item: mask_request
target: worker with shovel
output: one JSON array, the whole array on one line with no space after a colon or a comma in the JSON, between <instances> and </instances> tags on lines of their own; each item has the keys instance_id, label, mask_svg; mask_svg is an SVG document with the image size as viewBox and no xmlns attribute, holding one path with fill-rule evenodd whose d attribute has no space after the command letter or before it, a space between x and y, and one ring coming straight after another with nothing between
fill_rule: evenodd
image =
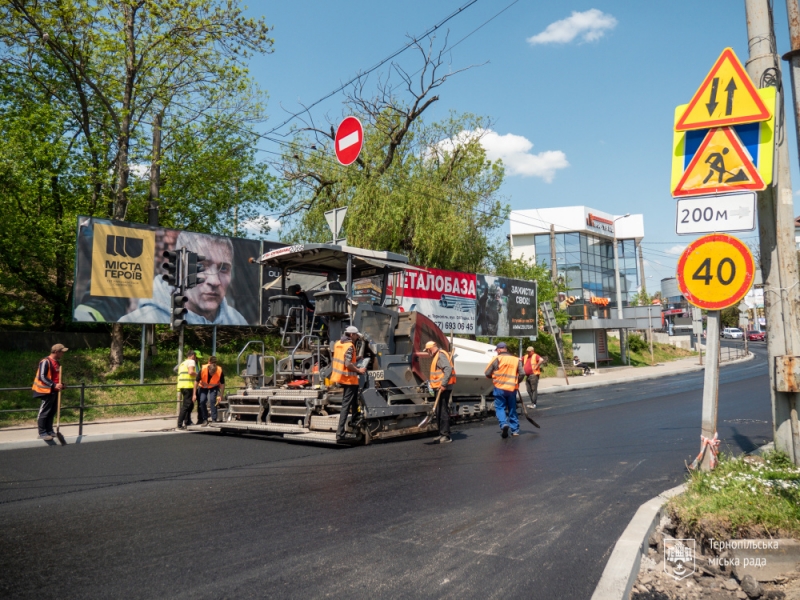
<instances>
[{"instance_id":1,"label":"worker with shovel","mask_svg":"<svg viewBox=\"0 0 800 600\"><path fill-rule=\"evenodd\" d=\"M440 349L435 341L428 341L425 346L425 350L432 358L429 381L430 386L437 394L434 409L440 435L434 442L439 443L448 443L452 441L450 435L449 404L453 387L456 382L456 375L451 355Z\"/></svg>"},{"instance_id":2,"label":"worker with shovel","mask_svg":"<svg viewBox=\"0 0 800 600\"><path fill-rule=\"evenodd\" d=\"M497 357L490 362L485 371L485 376L493 380L495 413L500 425L502 438L507 438L510 430L512 436L519 436L519 422L516 409L517 395L520 380L526 375L521 361L516 357L508 353L506 344L501 342L496 345Z\"/></svg>"},{"instance_id":3,"label":"worker with shovel","mask_svg":"<svg viewBox=\"0 0 800 600\"><path fill-rule=\"evenodd\" d=\"M60 360L68 349L63 344L56 344L52 346L50 355L44 358L39 362L32 388L34 397L40 397L42 402L38 415L38 424L39 438L49 441L56 437L53 426L58 400L58 393L64 387L61 381L61 369Z\"/></svg>"}]
</instances>

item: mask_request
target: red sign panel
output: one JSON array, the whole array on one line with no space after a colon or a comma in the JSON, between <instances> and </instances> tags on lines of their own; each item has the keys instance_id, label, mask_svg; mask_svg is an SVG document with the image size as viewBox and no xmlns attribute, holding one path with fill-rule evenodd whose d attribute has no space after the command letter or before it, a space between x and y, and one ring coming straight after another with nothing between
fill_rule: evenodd
<instances>
[{"instance_id":1,"label":"red sign panel","mask_svg":"<svg viewBox=\"0 0 800 600\"><path fill-rule=\"evenodd\" d=\"M337 130L335 138L335 151L338 161L345 166L349 165L356 161L363 146L363 128L360 122L356 117L347 116L340 124Z\"/></svg>"}]
</instances>

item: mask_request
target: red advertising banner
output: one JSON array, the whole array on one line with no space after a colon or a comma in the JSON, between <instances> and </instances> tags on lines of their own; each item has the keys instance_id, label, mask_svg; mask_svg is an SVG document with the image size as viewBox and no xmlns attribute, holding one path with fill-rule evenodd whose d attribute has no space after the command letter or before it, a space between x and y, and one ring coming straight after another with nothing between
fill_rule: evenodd
<instances>
[{"instance_id":1,"label":"red advertising banner","mask_svg":"<svg viewBox=\"0 0 800 600\"><path fill-rule=\"evenodd\" d=\"M401 309L408 311L419 311L434 321L436 325L446 333L460 333L475 334L476 275L467 273L434 269L426 269L422 271L405 271L401 287L396 290L395 295L400 302ZM390 287L389 294L393 293Z\"/></svg>"}]
</instances>

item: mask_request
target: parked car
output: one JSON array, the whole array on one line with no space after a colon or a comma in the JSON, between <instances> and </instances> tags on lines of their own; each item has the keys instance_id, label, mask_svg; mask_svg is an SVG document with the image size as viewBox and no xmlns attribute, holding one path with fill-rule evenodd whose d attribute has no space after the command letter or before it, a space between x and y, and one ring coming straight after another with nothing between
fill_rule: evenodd
<instances>
[{"instance_id":1,"label":"parked car","mask_svg":"<svg viewBox=\"0 0 800 600\"><path fill-rule=\"evenodd\" d=\"M741 329L727 327L729 328L724 328L722 333L722 337L726 339L743 339L743 333Z\"/></svg>"},{"instance_id":2,"label":"parked car","mask_svg":"<svg viewBox=\"0 0 800 600\"><path fill-rule=\"evenodd\" d=\"M765 341L765 333L753 330L749 330L747 333L747 337L748 341Z\"/></svg>"}]
</instances>

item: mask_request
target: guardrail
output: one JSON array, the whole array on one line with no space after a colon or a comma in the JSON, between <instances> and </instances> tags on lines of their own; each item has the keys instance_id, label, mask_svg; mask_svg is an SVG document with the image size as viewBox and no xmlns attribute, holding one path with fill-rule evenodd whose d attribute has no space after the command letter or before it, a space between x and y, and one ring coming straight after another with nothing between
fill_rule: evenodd
<instances>
[{"instance_id":1,"label":"guardrail","mask_svg":"<svg viewBox=\"0 0 800 600\"><path fill-rule=\"evenodd\" d=\"M70 410L75 410L79 411L79 427L78 436L83 435L84 416L86 409L107 408L112 407L169 404L174 404L177 400L163 401L149 401L133 403L97 404L86 404L86 389L133 387L175 386L175 382L151 383L115 384L108 384L88 385L81 381L81 386L65 386L62 390L80 390L80 403L75 406L61 406L61 411ZM39 407L34 408L12 409L0 410L0 414L8 413L31 412L39 412ZM7 392L31 391L31 387L16 387L12 388L0 388L0 393Z\"/></svg>"},{"instance_id":2,"label":"guardrail","mask_svg":"<svg viewBox=\"0 0 800 600\"><path fill-rule=\"evenodd\" d=\"M720 349L720 363L739 359L744 358L746 354L743 347L722 346Z\"/></svg>"}]
</instances>

